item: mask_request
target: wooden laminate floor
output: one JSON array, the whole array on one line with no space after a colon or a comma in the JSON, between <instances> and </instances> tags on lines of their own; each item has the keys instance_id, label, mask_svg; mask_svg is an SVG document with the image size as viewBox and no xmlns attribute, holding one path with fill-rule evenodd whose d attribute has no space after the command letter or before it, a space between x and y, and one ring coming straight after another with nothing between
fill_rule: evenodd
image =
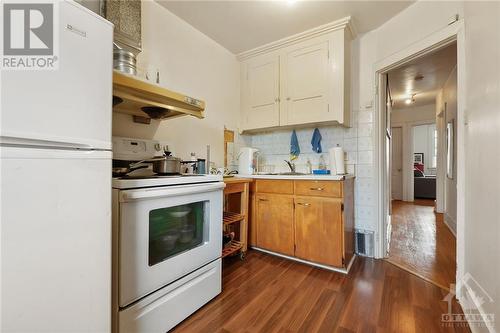
<instances>
[{"instance_id":1,"label":"wooden laminate floor","mask_svg":"<svg viewBox=\"0 0 500 333\"><path fill-rule=\"evenodd\" d=\"M413 202L393 201L392 222L392 233L388 261L393 263L430 281L445 289L449 288L451 283L455 283L456 269L456 239L443 221L443 214L434 214L434 200L420 200Z\"/></svg>"},{"instance_id":2,"label":"wooden laminate floor","mask_svg":"<svg viewBox=\"0 0 500 333\"><path fill-rule=\"evenodd\" d=\"M173 332L177 333L188 332L225 332L403 332L470 332L468 327L456 325L452 327L441 324L441 314L447 313L448 303L442 300L448 292L385 261L359 257L355 261L348 275L317 268L278 257L250 250L244 262L231 257L224 263L223 276L223 292L217 297L176 327ZM462 313L457 303L452 302L453 313Z\"/></svg>"}]
</instances>

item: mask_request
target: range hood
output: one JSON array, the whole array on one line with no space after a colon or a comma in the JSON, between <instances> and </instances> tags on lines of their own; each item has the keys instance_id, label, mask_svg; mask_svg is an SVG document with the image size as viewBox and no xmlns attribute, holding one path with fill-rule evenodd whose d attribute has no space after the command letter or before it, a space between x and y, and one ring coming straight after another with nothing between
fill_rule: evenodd
<instances>
[{"instance_id":1,"label":"range hood","mask_svg":"<svg viewBox=\"0 0 500 333\"><path fill-rule=\"evenodd\" d=\"M136 76L125 74L115 70L113 73L113 111L133 115L136 122L148 123L150 119L159 119L159 120L187 115L190 115L199 118L204 118L205 102L167 89L159 85L141 79Z\"/></svg>"}]
</instances>

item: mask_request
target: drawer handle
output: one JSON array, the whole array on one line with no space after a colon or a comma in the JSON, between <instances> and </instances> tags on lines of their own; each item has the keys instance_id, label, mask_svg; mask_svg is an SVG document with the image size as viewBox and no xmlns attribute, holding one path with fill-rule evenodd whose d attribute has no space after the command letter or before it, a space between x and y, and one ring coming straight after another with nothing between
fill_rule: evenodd
<instances>
[{"instance_id":1,"label":"drawer handle","mask_svg":"<svg viewBox=\"0 0 500 333\"><path fill-rule=\"evenodd\" d=\"M259 201L268 201L270 200L266 199L260 198Z\"/></svg>"},{"instance_id":2,"label":"drawer handle","mask_svg":"<svg viewBox=\"0 0 500 333\"><path fill-rule=\"evenodd\" d=\"M299 203L301 202L297 203L297 205L306 206L307 207L312 205L309 203Z\"/></svg>"},{"instance_id":3,"label":"drawer handle","mask_svg":"<svg viewBox=\"0 0 500 333\"><path fill-rule=\"evenodd\" d=\"M321 187L316 187L318 188L310 188L310 190L318 191L322 191L325 189Z\"/></svg>"}]
</instances>

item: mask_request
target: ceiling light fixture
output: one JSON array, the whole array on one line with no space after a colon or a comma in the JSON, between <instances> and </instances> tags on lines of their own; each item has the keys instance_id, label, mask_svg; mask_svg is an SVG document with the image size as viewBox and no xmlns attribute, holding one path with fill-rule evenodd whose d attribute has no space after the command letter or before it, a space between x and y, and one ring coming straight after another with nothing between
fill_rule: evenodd
<instances>
[{"instance_id":1,"label":"ceiling light fixture","mask_svg":"<svg viewBox=\"0 0 500 333\"><path fill-rule=\"evenodd\" d=\"M285 2L289 5L287 6L293 6L297 1L298 0L288 0Z\"/></svg>"}]
</instances>

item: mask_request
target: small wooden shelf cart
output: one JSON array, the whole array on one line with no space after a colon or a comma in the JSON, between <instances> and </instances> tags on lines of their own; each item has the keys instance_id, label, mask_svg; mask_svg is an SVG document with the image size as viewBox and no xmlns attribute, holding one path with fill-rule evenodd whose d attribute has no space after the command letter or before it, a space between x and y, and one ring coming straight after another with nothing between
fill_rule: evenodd
<instances>
[{"instance_id":1,"label":"small wooden shelf cart","mask_svg":"<svg viewBox=\"0 0 500 333\"><path fill-rule=\"evenodd\" d=\"M239 254L241 259L244 259L248 245L248 216L249 194L249 185L252 181L252 179L233 177L223 178L226 185L224 192L224 197L223 228L224 232L235 232L235 237L230 243L223 247L222 254L222 258L232 255L236 255Z\"/></svg>"}]
</instances>

